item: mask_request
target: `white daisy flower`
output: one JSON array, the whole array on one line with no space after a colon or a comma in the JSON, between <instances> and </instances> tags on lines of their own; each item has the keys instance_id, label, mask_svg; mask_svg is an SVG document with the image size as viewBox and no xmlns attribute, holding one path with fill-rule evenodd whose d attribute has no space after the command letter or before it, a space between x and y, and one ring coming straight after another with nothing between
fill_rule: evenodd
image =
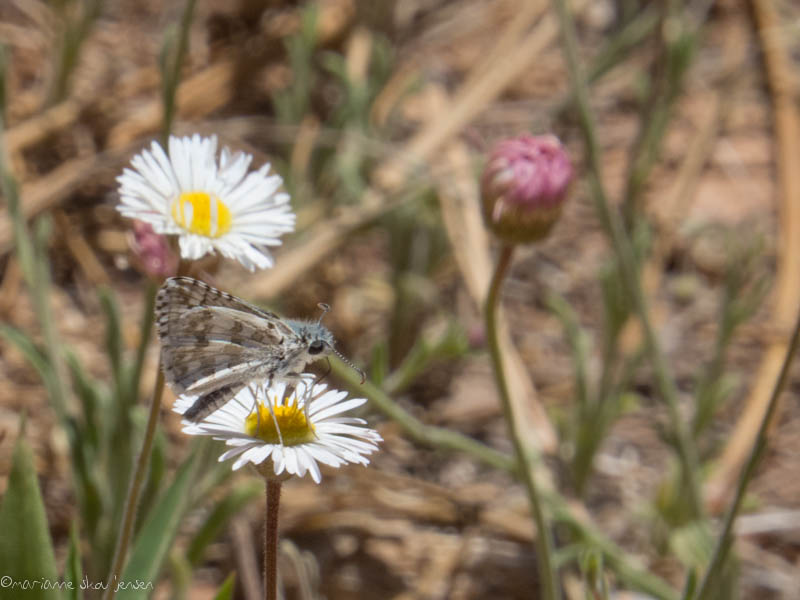
<instances>
[{"instance_id":1,"label":"white daisy flower","mask_svg":"<svg viewBox=\"0 0 800 600\"><path fill-rule=\"evenodd\" d=\"M266 164L256 171L247 172L253 156L239 152L234 154L227 148L223 148L217 162L217 137L203 138L196 134L191 137L169 137L169 157L156 141L131 160L132 169L126 168L118 179L121 202L116 208L122 215L149 223L157 234L178 234L181 256L186 259L195 260L209 253L219 252L223 256L237 260L250 270L270 267L275 263L267 247L281 245L280 236L294 230L295 216L289 204L289 195L278 191L283 181L278 174L269 175L270 165Z\"/></svg>"},{"instance_id":2,"label":"white daisy flower","mask_svg":"<svg viewBox=\"0 0 800 600\"><path fill-rule=\"evenodd\" d=\"M304 380L289 396L284 397L287 387L284 383L274 384L272 388L263 387L256 390L258 397L258 412L254 411L255 401L252 390L245 388L224 406L199 422L183 421L183 432L192 435L210 435L232 447L220 456L220 461L236 457L232 467L235 471L249 462L258 465L271 457L276 476L285 473L302 477L308 472L317 484L322 479L318 462L334 467L348 463L369 464L366 456L378 450L377 443L383 440L377 432L364 426L367 422L360 418L340 416L345 412L360 406L367 401L362 398L347 398L347 392L327 389L325 384L313 385L307 412L305 405L307 384ZM176 400L173 410L182 414L194 403L196 397L182 396ZM263 404L264 396L269 404Z\"/></svg>"}]
</instances>

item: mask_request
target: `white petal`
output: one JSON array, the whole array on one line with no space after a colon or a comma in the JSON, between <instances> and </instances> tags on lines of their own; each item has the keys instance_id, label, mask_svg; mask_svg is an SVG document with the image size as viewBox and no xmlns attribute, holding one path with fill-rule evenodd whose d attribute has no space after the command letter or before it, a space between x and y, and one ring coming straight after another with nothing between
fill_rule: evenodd
<instances>
[{"instance_id":1,"label":"white petal","mask_svg":"<svg viewBox=\"0 0 800 600\"><path fill-rule=\"evenodd\" d=\"M321 421L333 415L334 415L351 410L364 404L366 400L362 398L356 398L345 401L343 401L323 409L314 413L314 417L316 421Z\"/></svg>"}]
</instances>

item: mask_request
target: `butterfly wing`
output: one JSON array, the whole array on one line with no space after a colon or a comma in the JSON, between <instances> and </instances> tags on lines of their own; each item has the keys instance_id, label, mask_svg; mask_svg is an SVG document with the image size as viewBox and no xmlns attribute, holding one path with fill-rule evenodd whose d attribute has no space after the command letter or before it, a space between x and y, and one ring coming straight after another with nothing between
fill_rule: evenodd
<instances>
[{"instance_id":1,"label":"butterfly wing","mask_svg":"<svg viewBox=\"0 0 800 600\"><path fill-rule=\"evenodd\" d=\"M233 384L220 387L200 397L183 413L183 417L191 421L198 422L227 403L237 395L245 386Z\"/></svg>"},{"instance_id":2,"label":"butterfly wing","mask_svg":"<svg viewBox=\"0 0 800 600\"><path fill-rule=\"evenodd\" d=\"M172 325L178 324L179 318L186 310L196 307L220 307L259 317L274 324L283 335L292 335L292 330L275 314L252 305L237 297L217 289L201 281L188 277L174 277L166 280L158 292L155 305L156 320L159 336L162 339L169 336Z\"/></svg>"},{"instance_id":3,"label":"butterfly wing","mask_svg":"<svg viewBox=\"0 0 800 600\"><path fill-rule=\"evenodd\" d=\"M249 304L233 296L192 278L181 277L168 279L160 290L156 299L156 322L162 347L161 356L166 380L176 394L198 395L198 399L184 416L197 421L222 406L253 378L253 374L268 371L270 362L279 356L284 340L294 333L278 316Z\"/></svg>"}]
</instances>

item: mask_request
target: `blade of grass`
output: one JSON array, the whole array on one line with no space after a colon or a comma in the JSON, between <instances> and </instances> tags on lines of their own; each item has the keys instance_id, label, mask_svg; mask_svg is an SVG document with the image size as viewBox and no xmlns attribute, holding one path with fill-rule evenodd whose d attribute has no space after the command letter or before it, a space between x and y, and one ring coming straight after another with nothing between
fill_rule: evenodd
<instances>
[{"instance_id":1,"label":"blade of grass","mask_svg":"<svg viewBox=\"0 0 800 600\"><path fill-rule=\"evenodd\" d=\"M57 589L40 587L24 588L11 586L33 585L37 582L58 583L58 573L46 515L39 487L32 451L24 439L24 423L14 448L8 483L0 508L0 560L4 584L0 590L3 597L8 599L24 597L36 600L57 600L62 596ZM7 578L11 579L11 585L4 585Z\"/></svg>"},{"instance_id":2,"label":"blade of grass","mask_svg":"<svg viewBox=\"0 0 800 600\"><path fill-rule=\"evenodd\" d=\"M143 581L143 589L120 588L116 597L123 600L147 599L151 594L153 587L166 559L168 551L189 505L191 496L190 491L196 473L197 453L192 453L179 469L173 482L163 497L148 516L133 546L129 560L118 582L124 585Z\"/></svg>"},{"instance_id":3,"label":"blade of grass","mask_svg":"<svg viewBox=\"0 0 800 600\"><path fill-rule=\"evenodd\" d=\"M82 574L81 560L80 541L77 522L73 521L70 528L69 547L63 580L70 583L64 596L69 600L81 600L83 597L81 586Z\"/></svg>"}]
</instances>

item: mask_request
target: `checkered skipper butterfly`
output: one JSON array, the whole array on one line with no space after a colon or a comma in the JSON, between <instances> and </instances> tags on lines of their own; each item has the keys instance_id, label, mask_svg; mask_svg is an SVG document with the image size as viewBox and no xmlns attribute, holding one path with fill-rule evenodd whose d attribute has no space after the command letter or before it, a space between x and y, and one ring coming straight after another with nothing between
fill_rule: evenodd
<instances>
[{"instance_id":1,"label":"checkered skipper butterfly","mask_svg":"<svg viewBox=\"0 0 800 600\"><path fill-rule=\"evenodd\" d=\"M157 295L155 305L156 323L161 345L161 360L167 382L177 395L197 396L196 400L183 416L190 421L199 421L222 406L248 385L265 383L269 385L276 381L295 383L300 382L302 371L307 364L333 353L349 364L334 348L335 341L332 335L320 322L284 319L190 277L174 277L166 280ZM327 305L321 305L324 311L328 311Z\"/></svg>"}]
</instances>

